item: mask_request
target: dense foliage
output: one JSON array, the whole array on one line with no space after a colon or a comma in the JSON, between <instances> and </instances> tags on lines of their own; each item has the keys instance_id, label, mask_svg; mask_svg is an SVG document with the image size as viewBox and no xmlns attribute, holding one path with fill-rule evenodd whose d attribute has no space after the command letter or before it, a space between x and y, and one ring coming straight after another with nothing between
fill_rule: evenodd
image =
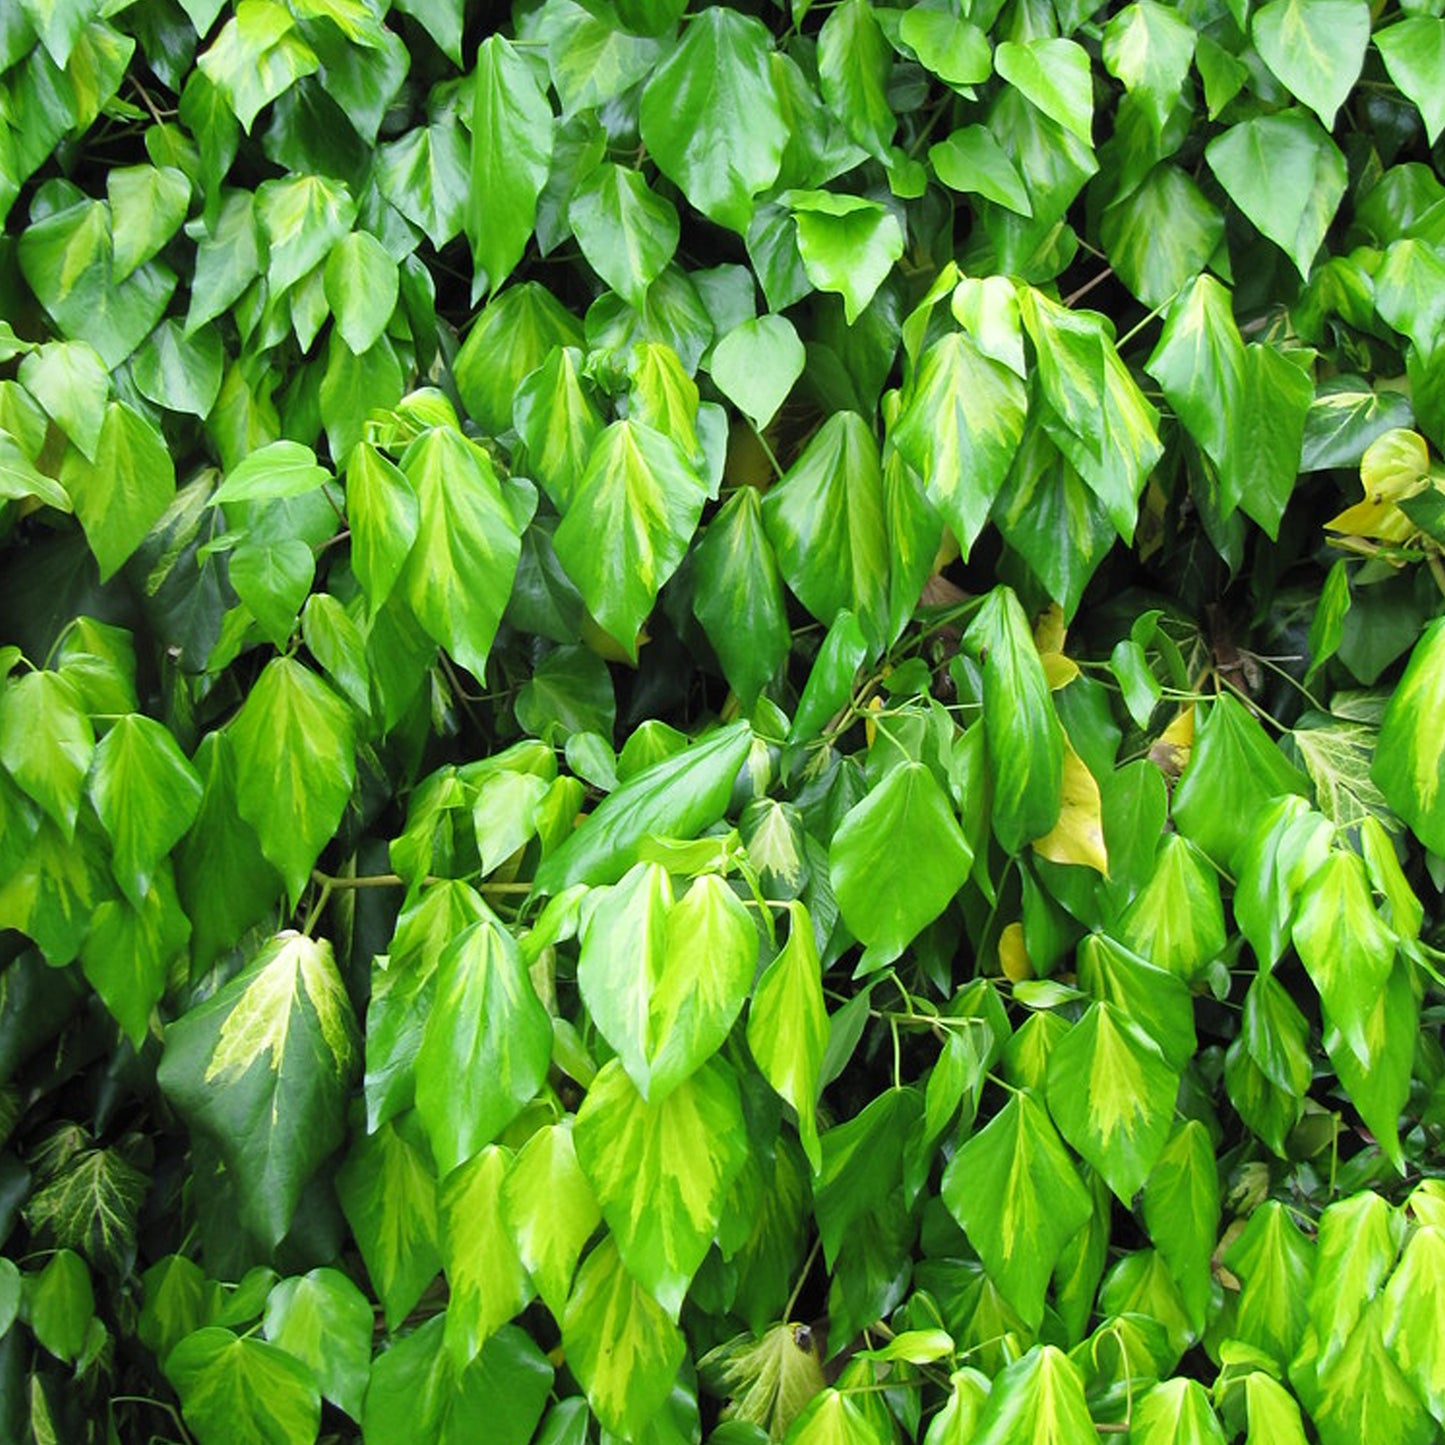
<instances>
[{"instance_id":1,"label":"dense foliage","mask_svg":"<svg viewBox=\"0 0 1445 1445\"><path fill-rule=\"evenodd\" d=\"M1073 1445L1101 1436L1146 1445L1428 1445L1445 1437L1445 920L1445 188L1442 0L1040 0L710 4L671 0L395 0L6 0L0 22L0 1136L0 1434L5 1440L715 1445Z\"/></svg>"}]
</instances>

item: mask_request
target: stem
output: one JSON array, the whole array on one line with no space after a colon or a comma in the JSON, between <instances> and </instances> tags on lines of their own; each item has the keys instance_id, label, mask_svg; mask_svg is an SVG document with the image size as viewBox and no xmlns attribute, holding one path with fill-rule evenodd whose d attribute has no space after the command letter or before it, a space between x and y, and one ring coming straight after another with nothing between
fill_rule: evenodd
<instances>
[{"instance_id":1,"label":"stem","mask_svg":"<svg viewBox=\"0 0 1445 1445\"><path fill-rule=\"evenodd\" d=\"M335 877L313 869L312 879L327 891L392 887L408 887L407 880L394 873L370 875L355 877ZM499 895L526 895L532 891L533 885L530 881L507 882L493 881L479 881L472 885L481 893ZM429 875L422 880L425 885L450 880Z\"/></svg>"},{"instance_id":2,"label":"stem","mask_svg":"<svg viewBox=\"0 0 1445 1445\"><path fill-rule=\"evenodd\" d=\"M1154 320L1166 309L1170 306L1177 295L1178 291L1150 311L1115 343L1116 350L1120 350L1146 326Z\"/></svg>"},{"instance_id":3,"label":"stem","mask_svg":"<svg viewBox=\"0 0 1445 1445\"><path fill-rule=\"evenodd\" d=\"M1114 275L1112 265L1105 268L1063 299L1063 305L1070 309L1081 299L1099 285Z\"/></svg>"},{"instance_id":4,"label":"stem","mask_svg":"<svg viewBox=\"0 0 1445 1445\"><path fill-rule=\"evenodd\" d=\"M333 881L327 880L321 884L320 890L306 917L302 930L303 934L310 937L315 926L331 895L334 885Z\"/></svg>"},{"instance_id":5,"label":"stem","mask_svg":"<svg viewBox=\"0 0 1445 1445\"><path fill-rule=\"evenodd\" d=\"M181 1439L188 1445L192 1445L192 1438L187 1430L179 1413L169 1402L138 1395L116 1395L110 1397L110 1404L133 1403L151 1406L168 1414L178 1430Z\"/></svg>"},{"instance_id":6,"label":"stem","mask_svg":"<svg viewBox=\"0 0 1445 1445\"><path fill-rule=\"evenodd\" d=\"M803 1265L800 1273L782 1312L781 1319L786 1322L791 1321L796 1304L821 1246L821 1236L816 1236Z\"/></svg>"},{"instance_id":7,"label":"stem","mask_svg":"<svg viewBox=\"0 0 1445 1445\"><path fill-rule=\"evenodd\" d=\"M773 469L775 477L780 480L784 474L783 470L774 452L763 431L759 428L748 418L748 424Z\"/></svg>"}]
</instances>

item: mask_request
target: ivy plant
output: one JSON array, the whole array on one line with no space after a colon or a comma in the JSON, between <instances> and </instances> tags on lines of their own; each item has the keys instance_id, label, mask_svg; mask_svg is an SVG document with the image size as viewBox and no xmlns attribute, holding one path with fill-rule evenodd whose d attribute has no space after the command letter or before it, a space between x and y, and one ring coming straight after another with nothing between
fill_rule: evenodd
<instances>
[{"instance_id":1,"label":"ivy plant","mask_svg":"<svg viewBox=\"0 0 1445 1445\"><path fill-rule=\"evenodd\" d=\"M1440 0L515 0L12 0L0 16L0 1437L72 1445L411 1445L1080 1445L1430 1445L1445 1437L1445 28Z\"/></svg>"}]
</instances>

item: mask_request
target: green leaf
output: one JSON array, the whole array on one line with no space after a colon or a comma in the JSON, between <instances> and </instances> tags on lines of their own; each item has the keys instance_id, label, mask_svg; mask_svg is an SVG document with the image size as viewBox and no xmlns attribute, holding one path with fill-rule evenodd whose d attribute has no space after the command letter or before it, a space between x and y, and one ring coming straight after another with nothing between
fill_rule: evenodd
<instances>
[{"instance_id":1,"label":"green leaf","mask_svg":"<svg viewBox=\"0 0 1445 1445\"><path fill-rule=\"evenodd\" d=\"M559 510L565 514L575 497L597 437L603 429L603 416L582 381L580 370L581 354L576 348L556 346L545 361L523 381L515 397L515 426L525 445L528 466Z\"/></svg>"},{"instance_id":2,"label":"green leaf","mask_svg":"<svg viewBox=\"0 0 1445 1445\"><path fill-rule=\"evenodd\" d=\"M60 471L60 482L71 500L99 566L102 580L108 580L130 557L175 496L175 473L171 457L159 432L137 412L122 403L113 402L106 406L93 464L77 451L67 452Z\"/></svg>"},{"instance_id":3,"label":"green leaf","mask_svg":"<svg viewBox=\"0 0 1445 1445\"><path fill-rule=\"evenodd\" d=\"M706 500L706 488L675 441L650 426L628 418L609 425L594 443L584 473L555 537L556 553L599 624L616 640L630 659L637 659L637 632L648 617L660 589L682 561Z\"/></svg>"},{"instance_id":4,"label":"green leaf","mask_svg":"<svg viewBox=\"0 0 1445 1445\"><path fill-rule=\"evenodd\" d=\"M1314 1246L1304 1238L1283 1204L1272 1200L1264 1203L1252 1214L1243 1232L1237 1235L1223 1255L1223 1262L1242 1282L1234 1328L1235 1335L1269 1355L1282 1366L1293 1358L1308 1319L1308 1303L1314 1270Z\"/></svg>"},{"instance_id":5,"label":"green leaf","mask_svg":"<svg viewBox=\"0 0 1445 1445\"><path fill-rule=\"evenodd\" d=\"M293 904L300 899L318 855L336 830L352 791L355 775L353 714L314 673L290 657L278 657L269 662L229 727L236 768L236 797L240 815L255 828L262 851L281 873Z\"/></svg>"},{"instance_id":6,"label":"green leaf","mask_svg":"<svg viewBox=\"0 0 1445 1445\"><path fill-rule=\"evenodd\" d=\"M866 638L881 644L888 611L888 551L884 522L881 466L873 430L856 412L839 412L827 419L779 484L770 489L763 500L763 521L787 585L817 619L829 625L840 610L848 609L856 615Z\"/></svg>"},{"instance_id":7,"label":"green leaf","mask_svg":"<svg viewBox=\"0 0 1445 1445\"><path fill-rule=\"evenodd\" d=\"M52 1255L42 1271L26 1280L27 1289L28 1321L38 1343L51 1354L67 1362L74 1362L84 1349L88 1330L95 1313L95 1303L90 1273L81 1257L69 1249L61 1249Z\"/></svg>"},{"instance_id":8,"label":"green leaf","mask_svg":"<svg viewBox=\"0 0 1445 1445\"><path fill-rule=\"evenodd\" d=\"M1315 256L1347 186L1344 156L1315 120L1297 109L1238 123L1209 143L1205 156L1219 183L1259 231L1289 255L1303 279L1307 279ZM1354 0L1345 0L1346 8L1354 9Z\"/></svg>"},{"instance_id":9,"label":"green leaf","mask_svg":"<svg viewBox=\"0 0 1445 1445\"><path fill-rule=\"evenodd\" d=\"M243 1223L263 1242L273 1245L286 1234L306 1182L343 1137L345 1104L360 1056L355 1020L328 942L285 932L272 940L230 983L168 1027L158 1076L162 1088L189 1125L213 1139L235 1181Z\"/></svg>"},{"instance_id":10,"label":"green leaf","mask_svg":"<svg viewBox=\"0 0 1445 1445\"><path fill-rule=\"evenodd\" d=\"M1246 1376L1245 1385L1249 1428L1244 1445L1307 1445L1299 1404L1287 1391L1264 1370L1256 1370Z\"/></svg>"},{"instance_id":11,"label":"green leaf","mask_svg":"<svg viewBox=\"0 0 1445 1445\"><path fill-rule=\"evenodd\" d=\"M1445 1411L1445 1343L1433 1325L1445 1294L1445 1231L1435 1227L1417 1228L1406 1244L1398 1264L1384 1289L1383 1340L1404 1374L1437 1421Z\"/></svg>"},{"instance_id":12,"label":"green leaf","mask_svg":"<svg viewBox=\"0 0 1445 1445\"><path fill-rule=\"evenodd\" d=\"M1251 15L1251 32L1262 59L1293 95L1313 110L1327 130L1332 129L1338 112L1360 75L1370 37L1371 17L1366 0L1272 0Z\"/></svg>"},{"instance_id":13,"label":"green leaf","mask_svg":"<svg viewBox=\"0 0 1445 1445\"><path fill-rule=\"evenodd\" d=\"M1445 709L1445 618L1427 628L1415 646L1405 673L1389 698L1375 750L1371 776L1391 806L1428 848L1437 853L1445 852L1445 740L1430 722Z\"/></svg>"},{"instance_id":14,"label":"green leaf","mask_svg":"<svg viewBox=\"0 0 1445 1445\"><path fill-rule=\"evenodd\" d=\"M93 347L84 342L54 342L32 350L20 363L17 376L24 387L88 460L95 461L110 392L110 379L105 366Z\"/></svg>"},{"instance_id":15,"label":"green leaf","mask_svg":"<svg viewBox=\"0 0 1445 1445\"><path fill-rule=\"evenodd\" d=\"M470 193L466 223L476 267L485 275L487 294L494 294L515 268L534 229L538 200L550 169L553 144L553 115L547 98L533 71L507 39L493 33L479 47L473 85Z\"/></svg>"},{"instance_id":16,"label":"green leaf","mask_svg":"<svg viewBox=\"0 0 1445 1445\"><path fill-rule=\"evenodd\" d=\"M1110 261L1131 291L1148 306L1159 306L1169 301L1208 264L1224 237L1224 217L1182 169L1168 163L1154 167L1137 190L1105 211L1100 223L1100 237ZM1291 370L1308 385L1308 379L1291 366Z\"/></svg>"},{"instance_id":17,"label":"green leaf","mask_svg":"<svg viewBox=\"0 0 1445 1445\"><path fill-rule=\"evenodd\" d=\"M126 1159L119 1149L81 1149L66 1160L63 1166L26 1202L25 1215L31 1230L42 1231L63 1249L73 1248L84 1254L98 1270L128 1269L135 1256L137 1217L149 1190L150 1178Z\"/></svg>"},{"instance_id":18,"label":"green leaf","mask_svg":"<svg viewBox=\"0 0 1445 1445\"><path fill-rule=\"evenodd\" d=\"M981 663L983 675L983 723L993 782L992 821L998 840L1012 853L1033 839L1045 836L1058 821L1061 805L1064 740L1042 664L1020 603L1011 589L1000 586L990 593L965 632L965 646Z\"/></svg>"},{"instance_id":19,"label":"green leaf","mask_svg":"<svg viewBox=\"0 0 1445 1445\"><path fill-rule=\"evenodd\" d=\"M1404 1234L1404 1221L1396 1210L1373 1191L1366 1190L1331 1205L1322 1212L1318 1225L1316 1270L1310 1304L1311 1322L1318 1341L1318 1367L1328 1369L1336 1363L1367 1304L1379 1293L1394 1266Z\"/></svg>"},{"instance_id":20,"label":"green leaf","mask_svg":"<svg viewBox=\"0 0 1445 1445\"><path fill-rule=\"evenodd\" d=\"M986 36L978 25L959 20L946 13L915 7L904 12L899 23L899 38L911 49L924 67L956 89L983 83L992 73L992 59Z\"/></svg>"},{"instance_id":21,"label":"green leaf","mask_svg":"<svg viewBox=\"0 0 1445 1445\"><path fill-rule=\"evenodd\" d=\"M336 1193L363 1259L375 1295L382 1303L388 1328L393 1330L408 1316L441 1267L439 1210L437 1185L423 1137L412 1113L381 1124L373 1133L356 1137L336 1177Z\"/></svg>"},{"instance_id":22,"label":"green leaf","mask_svg":"<svg viewBox=\"0 0 1445 1445\"><path fill-rule=\"evenodd\" d=\"M151 1011L164 994L170 965L189 939L190 928L168 871L158 874L148 892L135 903L109 898L96 906L89 933L82 948L82 964L86 977L138 1048L149 1033Z\"/></svg>"},{"instance_id":23,"label":"green leaf","mask_svg":"<svg viewBox=\"0 0 1445 1445\"><path fill-rule=\"evenodd\" d=\"M660 1101L650 1102L639 1094L619 1061L613 1059L598 1073L577 1116L574 1134L577 1154L629 1273L675 1321L689 1285L717 1231L727 1193L747 1158L747 1135L735 1076L725 1063L711 1059ZM565 1339L576 1303L575 1293L564 1320ZM585 1266L575 1292L582 1293L588 1272Z\"/></svg>"},{"instance_id":24,"label":"green leaf","mask_svg":"<svg viewBox=\"0 0 1445 1445\"><path fill-rule=\"evenodd\" d=\"M209 415L220 391L225 353L219 334L214 327L205 324L189 335L179 318L171 317L159 325L132 358L132 375L141 394L157 405L203 419Z\"/></svg>"},{"instance_id":25,"label":"green leaf","mask_svg":"<svg viewBox=\"0 0 1445 1445\"><path fill-rule=\"evenodd\" d=\"M964 550L970 550L1006 480L1024 434L1026 399L1022 382L1008 367L982 353L974 341L960 332L941 337L924 353L906 396L905 404L890 432L892 442L921 477L927 498L943 516Z\"/></svg>"},{"instance_id":26,"label":"green leaf","mask_svg":"<svg viewBox=\"0 0 1445 1445\"><path fill-rule=\"evenodd\" d=\"M357 1420L370 1374L373 1325L372 1305L350 1279L335 1268L317 1268L302 1276L280 1280L267 1295L263 1327L267 1340L311 1369L323 1396Z\"/></svg>"},{"instance_id":27,"label":"green leaf","mask_svg":"<svg viewBox=\"0 0 1445 1445\"><path fill-rule=\"evenodd\" d=\"M395 307L399 294L400 278L396 263L378 240L367 232L357 231L343 237L331 250L326 261L324 284L326 299L334 316L337 329L351 351L359 356L369 350L383 333Z\"/></svg>"},{"instance_id":28,"label":"green leaf","mask_svg":"<svg viewBox=\"0 0 1445 1445\"><path fill-rule=\"evenodd\" d=\"M1139 1401L1131 1419L1130 1439L1137 1445L1227 1445L1227 1438L1210 1404L1209 1392L1197 1381L1183 1378L1173 1378L1153 1385Z\"/></svg>"},{"instance_id":29,"label":"green leaf","mask_svg":"<svg viewBox=\"0 0 1445 1445\"><path fill-rule=\"evenodd\" d=\"M775 417L805 369L805 350L792 323L783 316L770 315L743 321L718 340L713 350L709 369L717 388L746 416L756 430L762 432Z\"/></svg>"},{"instance_id":30,"label":"green leaf","mask_svg":"<svg viewBox=\"0 0 1445 1445\"><path fill-rule=\"evenodd\" d=\"M182 1413L200 1445L218 1445L241 1437L272 1445L307 1445L316 1438L320 1424L321 1397L311 1368L284 1349L254 1338L239 1338L228 1329L208 1326L191 1334L179 1343L164 1362L165 1373L180 1397Z\"/></svg>"},{"instance_id":31,"label":"green leaf","mask_svg":"<svg viewBox=\"0 0 1445 1445\"><path fill-rule=\"evenodd\" d=\"M880 203L859 197L820 191L792 191L786 196L796 221L798 250L808 277L818 289L842 295L846 323L853 326L902 255L905 243L902 228L896 216Z\"/></svg>"},{"instance_id":32,"label":"green leaf","mask_svg":"<svg viewBox=\"0 0 1445 1445\"><path fill-rule=\"evenodd\" d=\"M1439 290L1445 278L1445 262L1435 247L1424 241L1407 237L1391 244L1374 278L1375 305L1379 315L1397 331L1409 337L1421 352L1430 354L1445 330L1445 310L1440 301Z\"/></svg>"},{"instance_id":33,"label":"green leaf","mask_svg":"<svg viewBox=\"0 0 1445 1445\"><path fill-rule=\"evenodd\" d=\"M9 501L33 498L42 504L67 513L72 510L70 499L59 483L39 470L11 436L0 430L0 504Z\"/></svg>"},{"instance_id":34,"label":"green leaf","mask_svg":"<svg viewBox=\"0 0 1445 1445\"><path fill-rule=\"evenodd\" d=\"M869 0L845 0L828 14L818 35L818 67L821 94L831 110L839 117L850 137L879 159L885 158L898 122L887 91L892 55Z\"/></svg>"},{"instance_id":35,"label":"green leaf","mask_svg":"<svg viewBox=\"0 0 1445 1445\"><path fill-rule=\"evenodd\" d=\"M1109 1003L1094 1003L1051 1052L1047 1080L1049 1109L1065 1138L1103 1177L1120 1200L1127 1204L1142 1186L1162 1152L1172 1123L1180 1076L1169 1066L1156 1044Z\"/></svg>"},{"instance_id":36,"label":"green leaf","mask_svg":"<svg viewBox=\"0 0 1445 1445\"><path fill-rule=\"evenodd\" d=\"M291 441L277 441L252 452L238 465L230 471L211 499L213 505L287 498L305 495L331 481L331 473L318 462L310 447Z\"/></svg>"},{"instance_id":37,"label":"green leaf","mask_svg":"<svg viewBox=\"0 0 1445 1445\"><path fill-rule=\"evenodd\" d=\"M85 782L95 751L94 731L76 688L56 672L36 671L6 683L0 698L0 761L19 787L56 822L68 842L74 835Z\"/></svg>"},{"instance_id":38,"label":"green leaf","mask_svg":"<svg viewBox=\"0 0 1445 1445\"><path fill-rule=\"evenodd\" d=\"M886 1438L874 1421L852 1396L830 1387L819 1392L796 1418L782 1439L789 1445L884 1445Z\"/></svg>"},{"instance_id":39,"label":"green leaf","mask_svg":"<svg viewBox=\"0 0 1445 1445\"><path fill-rule=\"evenodd\" d=\"M552 1049L552 1021L535 994L514 940L494 919L475 923L451 943L438 960L435 994L416 1061L416 1104L441 1175L445 1175L490 1143L538 1091L545 1080Z\"/></svg>"},{"instance_id":40,"label":"green leaf","mask_svg":"<svg viewBox=\"0 0 1445 1445\"><path fill-rule=\"evenodd\" d=\"M1217 873L1197 847L1178 834L1166 834L1160 843L1152 874L1118 922L1121 940L1136 953L1185 980L1193 979L1225 948L1226 934Z\"/></svg>"},{"instance_id":41,"label":"green leaf","mask_svg":"<svg viewBox=\"0 0 1445 1445\"><path fill-rule=\"evenodd\" d=\"M868 950L859 968L877 968L896 959L921 930L941 913L966 880L974 854L947 798L926 765L906 761L893 768L841 821L829 847L829 877L845 922Z\"/></svg>"},{"instance_id":42,"label":"green leaf","mask_svg":"<svg viewBox=\"0 0 1445 1445\"><path fill-rule=\"evenodd\" d=\"M196 63L200 71L224 98L248 135L258 112L305 76L315 72L320 63L315 53L294 30L295 22L290 13L270 0L243 0L216 39Z\"/></svg>"},{"instance_id":43,"label":"green leaf","mask_svg":"<svg viewBox=\"0 0 1445 1445\"><path fill-rule=\"evenodd\" d=\"M1105 28L1102 49L1105 66L1142 107L1156 140L1161 139L1170 116L1181 97L1195 48L1195 30L1175 10L1153 0L1138 0L1115 14Z\"/></svg>"},{"instance_id":44,"label":"green leaf","mask_svg":"<svg viewBox=\"0 0 1445 1445\"><path fill-rule=\"evenodd\" d=\"M436 426L422 434L406 451L401 465L419 500L417 535L396 585L427 633L478 678L484 678L487 658L509 596L520 553L519 526L505 498L489 455L450 426Z\"/></svg>"},{"instance_id":45,"label":"green leaf","mask_svg":"<svg viewBox=\"0 0 1445 1445\"><path fill-rule=\"evenodd\" d=\"M112 280L119 285L139 267L157 255L185 220L191 197L191 183L184 173L174 167L136 166L111 169L106 178L106 189L112 217Z\"/></svg>"},{"instance_id":46,"label":"green leaf","mask_svg":"<svg viewBox=\"0 0 1445 1445\"><path fill-rule=\"evenodd\" d=\"M751 748L752 734L746 723L736 723L717 730L628 779L600 805L568 840L542 863L534 881L536 892L555 894L576 883L604 884L616 882L639 858L639 845L649 836L691 839L722 817L728 805L734 782Z\"/></svg>"},{"instance_id":47,"label":"green leaf","mask_svg":"<svg viewBox=\"0 0 1445 1445\"><path fill-rule=\"evenodd\" d=\"M1022 41L1004 41L995 49L994 64L997 72L1041 111L1088 146L1092 139L1093 97L1088 53L1075 42L1061 39L1034 39Z\"/></svg>"},{"instance_id":48,"label":"green leaf","mask_svg":"<svg viewBox=\"0 0 1445 1445\"><path fill-rule=\"evenodd\" d=\"M761 22L723 6L704 8L688 26L681 41L653 73L641 96L640 138L664 175L677 184L689 202L708 218L741 235L746 233L753 216L754 197L772 184L780 172L788 133L769 64L771 38Z\"/></svg>"},{"instance_id":49,"label":"green leaf","mask_svg":"<svg viewBox=\"0 0 1445 1445\"><path fill-rule=\"evenodd\" d=\"M1171 811L1179 830L1221 867L1234 872L1242 846L1269 802L1283 795L1307 793L1306 781L1270 740L1259 723L1233 696L1224 693L1214 701L1196 736L1189 763L1175 792Z\"/></svg>"},{"instance_id":50,"label":"green leaf","mask_svg":"<svg viewBox=\"0 0 1445 1445\"><path fill-rule=\"evenodd\" d=\"M354 447L348 459L346 473L347 518L352 532L351 562L366 593L371 612L375 614L391 594L420 528L420 505L410 478L368 441Z\"/></svg>"},{"instance_id":51,"label":"green leaf","mask_svg":"<svg viewBox=\"0 0 1445 1445\"><path fill-rule=\"evenodd\" d=\"M983 125L970 125L953 131L945 140L930 147L929 160L939 180L950 189L963 193L978 194L1025 217L1031 216L1032 208L1027 189L1017 169L992 134Z\"/></svg>"},{"instance_id":52,"label":"green leaf","mask_svg":"<svg viewBox=\"0 0 1445 1445\"><path fill-rule=\"evenodd\" d=\"M625 1L612 12L594 13L570 0L555 0L538 15L540 33L546 38L550 74L566 115L605 105L648 77L665 50L666 34L674 29L681 7L673 0L653 5Z\"/></svg>"},{"instance_id":53,"label":"green leaf","mask_svg":"<svg viewBox=\"0 0 1445 1445\"><path fill-rule=\"evenodd\" d=\"M466 223L470 164L467 140L461 123L452 117L410 130L394 142L378 147L375 161L377 186L404 217L420 228L438 251L462 231Z\"/></svg>"},{"instance_id":54,"label":"green leaf","mask_svg":"<svg viewBox=\"0 0 1445 1445\"><path fill-rule=\"evenodd\" d=\"M608 1235L583 1262L562 1323L562 1343L570 1366L584 1389L593 1412L606 1428L625 1438L636 1438L666 1402L687 1352L686 1340L665 1311L643 1287L636 1283L624 1265L615 1239Z\"/></svg>"},{"instance_id":55,"label":"green leaf","mask_svg":"<svg viewBox=\"0 0 1445 1445\"><path fill-rule=\"evenodd\" d=\"M1393 82L1418 108L1424 121L1428 144L1433 146L1445 125L1445 20L1427 15L1414 15L1377 32L1373 38Z\"/></svg>"},{"instance_id":56,"label":"green leaf","mask_svg":"<svg viewBox=\"0 0 1445 1445\"><path fill-rule=\"evenodd\" d=\"M949 1163L942 1178L942 1199L963 1227L998 1289L1028 1322L1041 1319L1047 1282L1063 1246L1091 1215L1092 1204L1047 1113L1031 1092L1012 1093L1007 1104L981 1131L969 1137Z\"/></svg>"},{"instance_id":57,"label":"green leaf","mask_svg":"<svg viewBox=\"0 0 1445 1445\"><path fill-rule=\"evenodd\" d=\"M576 1267L584 1247L603 1218L591 1185L577 1160L570 1117L535 1132L515 1157L503 1185L500 1208L520 1260L557 1321L563 1319Z\"/></svg>"},{"instance_id":58,"label":"green leaf","mask_svg":"<svg viewBox=\"0 0 1445 1445\"><path fill-rule=\"evenodd\" d=\"M1211 1291L1211 1263L1220 1221L1221 1189L1212 1141L1206 1127L1194 1118L1177 1126L1157 1159L1144 1186L1143 1216L1151 1238L1169 1269L1196 1329L1203 1328Z\"/></svg>"},{"instance_id":59,"label":"green leaf","mask_svg":"<svg viewBox=\"0 0 1445 1445\"><path fill-rule=\"evenodd\" d=\"M972 1445L1068 1445L1093 1438L1095 1431L1084 1394L1084 1381L1071 1359L1050 1344L1036 1347L998 1373L979 1417Z\"/></svg>"},{"instance_id":60,"label":"green leaf","mask_svg":"<svg viewBox=\"0 0 1445 1445\"><path fill-rule=\"evenodd\" d=\"M460 1368L470 1363L503 1325L527 1305L535 1292L500 1212L502 1188L512 1156L508 1150L490 1145L445 1179L440 1195L443 1261L449 1290L445 1343Z\"/></svg>"},{"instance_id":61,"label":"green leaf","mask_svg":"<svg viewBox=\"0 0 1445 1445\"><path fill-rule=\"evenodd\" d=\"M640 173L605 161L590 172L572 194L568 209L569 223L585 257L606 283L641 311L649 285L667 266L676 251L680 230L676 209L667 199L654 193Z\"/></svg>"},{"instance_id":62,"label":"green leaf","mask_svg":"<svg viewBox=\"0 0 1445 1445\"><path fill-rule=\"evenodd\" d=\"M789 933L787 941L757 981L749 1011L747 1037L749 1050L767 1082L796 1112L803 1148L815 1173L822 1167L816 1117L823 1060L829 1037L829 1025L821 984L821 974L812 921L806 907L795 899L789 903Z\"/></svg>"}]
</instances>

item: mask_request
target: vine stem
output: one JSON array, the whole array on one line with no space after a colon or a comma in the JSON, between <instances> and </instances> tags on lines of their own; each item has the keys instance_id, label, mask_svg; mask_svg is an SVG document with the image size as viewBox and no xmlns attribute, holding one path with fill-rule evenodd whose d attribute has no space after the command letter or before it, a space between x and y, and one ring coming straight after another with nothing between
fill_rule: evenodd
<instances>
[{"instance_id":1,"label":"vine stem","mask_svg":"<svg viewBox=\"0 0 1445 1445\"><path fill-rule=\"evenodd\" d=\"M821 1246L821 1236L816 1236L780 1317L786 1322L791 1321L795 1306Z\"/></svg>"},{"instance_id":2,"label":"vine stem","mask_svg":"<svg viewBox=\"0 0 1445 1445\"><path fill-rule=\"evenodd\" d=\"M336 877L313 869L312 878L325 892L388 887L408 887L407 880L394 873L379 874L354 877ZM532 892L533 884L529 881L513 882L483 881L472 885L482 894L505 895L524 895ZM451 881L437 877L429 876L422 881L428 883Z\"/></svg>"}]
</instances>

